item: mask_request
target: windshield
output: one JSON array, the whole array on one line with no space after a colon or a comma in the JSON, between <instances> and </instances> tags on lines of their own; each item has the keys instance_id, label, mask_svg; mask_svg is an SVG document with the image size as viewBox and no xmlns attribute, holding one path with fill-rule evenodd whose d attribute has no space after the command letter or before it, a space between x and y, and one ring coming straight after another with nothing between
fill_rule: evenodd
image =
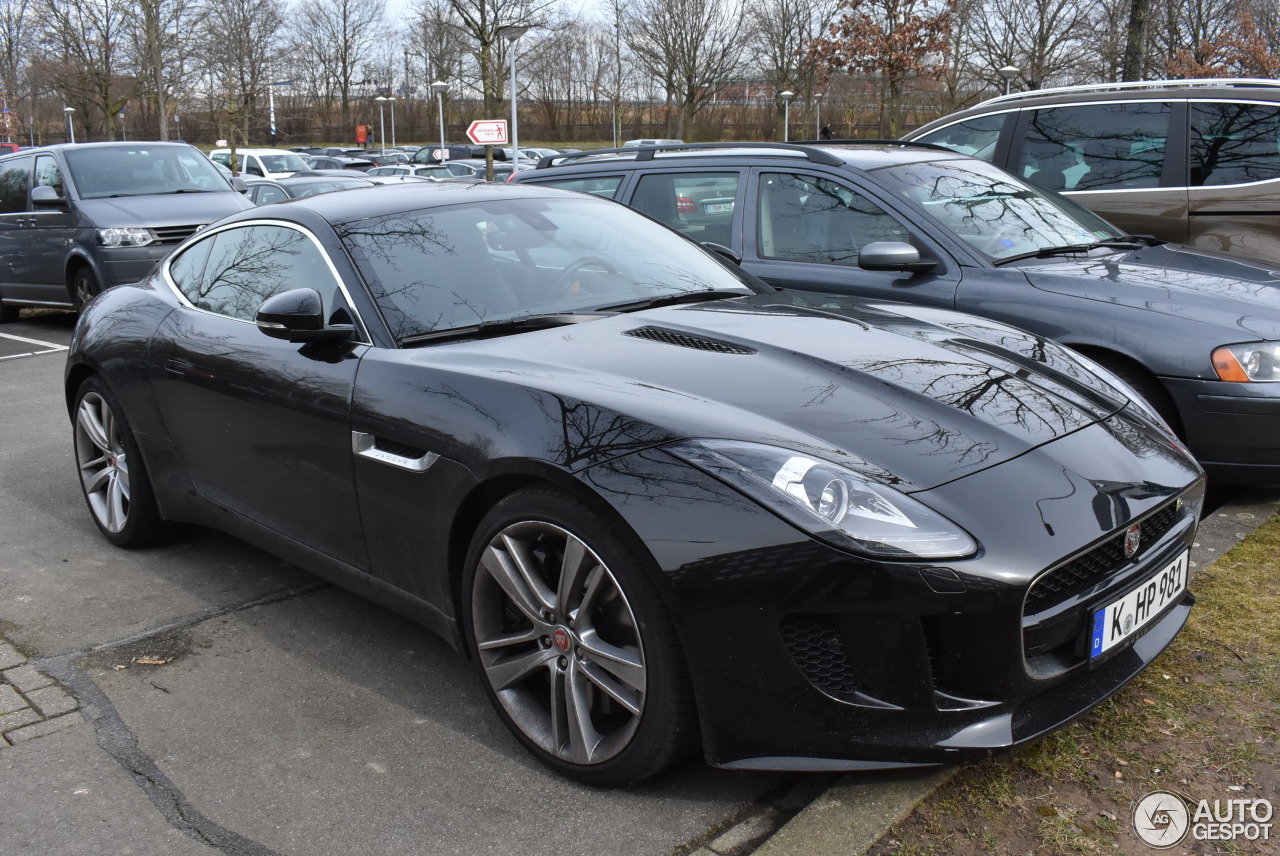
<instances>
[{"instance_id":1,"label":"windshield","mask_svg":"<svg viewBox=\"0 0 1280 856\"><path fill-rule=\"evenodd\" d=\"M660 225L620 205L594 198L549 198L492 200L394 214L337 226L396 339L504 320L551 313L583 312L660 297L713 290L752 294L753 290L712 255Z\"/></svg>"},{"instance_id":2,"label":"windshield","mask_svg":"<svg viewBox=\"0 0 1280 856\"><path fill-rule=\"evenodd\" d=\"M196 149L186 146L109 145L99 147L72 149L65 151L68 169L80 198L86 199L184 192L217 191L231 191L230 184L210 161Z\"/></svg>"},{"instance_id":3,"label":"windshield","mask_svg":"<svg viewBox=\"0 0 1280 856\"><path fill-rule=\"evenodd\" d=\"M1039 191L993 165L977 160L946 159L935 162L921 162L888 167L874 171L876 175L901 194L917 203L945 228L981 252L997 260L1064 246L1083 245L1119 237L1121 233L1096 215L1064 197Z\"/></svg>"},{"instance_id":4,"label":"windshield","mask_svg":"<svg viewBox=\"0 0 1280 856\"><path fill-rule=\"evenodd\" d=\"M306 162L298 155L293 153L272 153L258 155L264 169L271 173L291 173L304 171L308 169Z\"/></svg>"}]
</instances>

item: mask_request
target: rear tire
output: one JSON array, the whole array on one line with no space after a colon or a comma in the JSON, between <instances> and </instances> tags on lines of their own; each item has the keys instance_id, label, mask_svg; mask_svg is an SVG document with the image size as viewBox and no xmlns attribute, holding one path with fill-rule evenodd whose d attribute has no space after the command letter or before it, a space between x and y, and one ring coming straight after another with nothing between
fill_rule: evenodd
<instances>
[{"instance_id":1,"label":"rear tire","mask_svg":"<svg viewBox=\"0 0 1280 856\"><path fill-rule=\"evenodd\" d=\"M0 300L0 324L18 322L21 309L18 306L5 303L3 300Z\"/></svg>"},{"instance_id":2,"label":"rear tire","mask_svg":"<svg viewBox=\"0 0 1280 856\"><path fill-rule=\"evenodd\" d=\"M119 547L140 547L155 543L166 534L167 526L161 518L147 472L131 428L113 394L98 377L90 377L83 382L76 393L73 415L74 448L82 490L95 524L109 541Z\"/></svg>"},{"instance_id":3,"label":"rear tire","mask_svg":"<svg viewBox=\"0 0 1280 856\"><path fill-rule=\"evenodd\" d=\"M632 783L654 775L686 754L696 733L693 700L687 667L672 623L650 579L642 545L605 524L598 513L582 501L553 489L520 490L499 502L481 521L469 552L461 593L467 647L480 669L491 702L514 735L549 767L586 784L609 786Z\"/></svg>"}]
</instances>

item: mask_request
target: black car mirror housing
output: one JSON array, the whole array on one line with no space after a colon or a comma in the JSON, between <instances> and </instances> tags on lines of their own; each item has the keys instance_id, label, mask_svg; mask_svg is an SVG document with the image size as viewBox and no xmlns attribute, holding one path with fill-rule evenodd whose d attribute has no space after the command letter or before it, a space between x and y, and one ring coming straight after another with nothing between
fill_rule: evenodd
<instances>
[{"instance_id":1,"label":"black car mirror housing","mask_svg":"<svg viewBox=\"0 0 1280 856\"><path fill-rule=\"evenodd\" d=\"M869 270L925 272L938 266L935 260L922 259L917 248L906 242L895 241L871 242L859 250L858 267Z\"/></svg>"},{"instance_id":2,"label":"black car mirror housing","mask_svg":"<svg viewBox=\"0 0 1280 856\"><path fill-rule=\"evenodd\" d=\"M256 315L255 322L259 330L270 337L296 343L303 343L323 341L342 341L350 339L354 332L354 326L349 324L325 325L323 302L318 292L313 289L301 288L274 295L261 304Z\"/></svg>"}]
</instances>

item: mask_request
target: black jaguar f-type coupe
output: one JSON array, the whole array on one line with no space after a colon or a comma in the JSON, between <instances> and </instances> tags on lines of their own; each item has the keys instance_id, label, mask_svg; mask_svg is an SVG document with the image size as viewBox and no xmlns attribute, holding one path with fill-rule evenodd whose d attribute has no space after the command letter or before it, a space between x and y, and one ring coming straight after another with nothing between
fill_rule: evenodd
<instances>
[{"instance_id":1,"label":"black jaguar f-type coupe","mask_svg":"<svg viewBox=\"0 0 1280 856\"><path fill-rule=\"evenodd\" d=\"M656 222L608 200L543 187L481 185L370 187L235 214L189 239L143 282L107 290L82 313L65 373L77 466L93 521L114 545L144 546L176 520L219 528L413 617L472 657L499 714L530 751L563 773L598 785L637 781L699 746L710 763L744 769L861 769L946 762L1026 742L1074 719L1127 683L1171 642L1190 612L1188 555L1203 495L1203 474L1169 430L1114 376L1051 342L994 322L933 308L776 291Z\"/></svg>"}]
</instances>

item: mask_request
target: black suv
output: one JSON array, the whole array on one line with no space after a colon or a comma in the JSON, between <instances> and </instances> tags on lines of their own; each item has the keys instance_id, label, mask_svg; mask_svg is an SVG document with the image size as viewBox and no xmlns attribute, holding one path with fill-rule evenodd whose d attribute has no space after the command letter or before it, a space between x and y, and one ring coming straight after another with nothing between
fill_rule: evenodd
<instances>
[{"instance_id":1,"label":"black suv","mask_svg":"<svg viewBox=\"0 0 1280 856\"><path fill-rule=\"evenodd\" d=\"M102 142L28 149L0 158L0 322L14 321L23 306L77 308L105 287L143 280L156 261L171 252L180 242L214 220L253 206L240 191L244 183L232 184L202 152L185 143L151 142Z\"/></svg>"},{"instance_id":2,"label":"black suv","mask_svg":"<svg viewBox=\"0 0 1280 856\"><path fill-rule=\"evenodd\" d=\"M1280 484L1280 279L1262 263L1125 234L1069 199L1041 190L985 161L935 146L903 143L777 144L727 143L588 152L542 159L537 169L519 172L513 181L576 189L627 203L699 242L717 245L750 272L776 286L911 302L983 315L1057 339L1127 380L1182 437L1218 482ZM1027 420L1054 419L1053 413L1027 414Z\"/></svg>"}]
</instances>

